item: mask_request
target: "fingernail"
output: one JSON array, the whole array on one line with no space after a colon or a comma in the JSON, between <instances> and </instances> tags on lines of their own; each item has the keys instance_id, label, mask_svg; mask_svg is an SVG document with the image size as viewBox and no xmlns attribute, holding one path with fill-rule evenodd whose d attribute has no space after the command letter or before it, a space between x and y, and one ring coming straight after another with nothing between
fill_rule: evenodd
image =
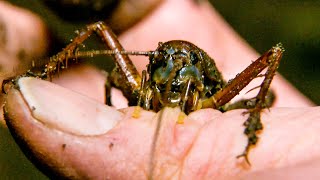
<instances>
[{"instance_id":1,"label":"fingernail","mask_svg":"<svg viewBox=\"0 0 320 180\"><path fill-rule=\"evenodd\" d=\"M105 133L115 126L118 121L122 118L122 113L113 108L103 104L70 90L59 86L50 82L28 77L20 78L18 82L19 89L21 93L28 105L34 118L48 127L69 133L81 135L97 135Z\"/></svg>"}]
</instances>

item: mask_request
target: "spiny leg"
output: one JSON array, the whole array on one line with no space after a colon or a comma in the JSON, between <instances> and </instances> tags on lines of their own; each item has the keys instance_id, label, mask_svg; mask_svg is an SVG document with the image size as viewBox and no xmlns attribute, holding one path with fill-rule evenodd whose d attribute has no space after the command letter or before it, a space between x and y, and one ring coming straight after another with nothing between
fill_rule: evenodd
<instances>
[{"instance_id":1,"label":"spiny leg","mask_svg":"<svg viewBox=\"0 0 320 180\"><path fill-rule=\"evenodd\" d=\"M244 132L248 138L248 143L243 153L237 157L244 157L247 163L250 165L250 162L248 158L248 155L250 148L254 146L258 141L259 137L257 136L257 132L263 129L263 125L261 122L261 113L264 108L268 107L268 100L265 98L267 97L269 88L276 71L277 71L282 55L284 51L281 44L277 44L272 50L273 51L273 55L268 58L269 62L269 66L266 73L265 72L265 77L262 83L261 83L259 92L256 97L256 103L254 108L248 110L246 113L249 113L249 116L244 125L246 127Z\"/></svg>"},{"instance_id":2,"label":"spiny leg","mask_svg":"<svg viewBox=\"0 0 320 180\"><path fill-rule=\"evenodd\" d=\"M229 83L219 91L209 98L202 101L201 104L201 108L217 108L222 106L229 102L234 97L255 78L259 75L259 73L270 65L270 59L273 59L275 55L274 49L281 46L278 44L265 53L259 58L252 63L244 70L240 73L231 81L227 82ZM282 51L278 53L282 53L284 51Z\"/></svg>"},{"instance_id":3,"label":"spiny leg","mask_svg":"<svg viewBox=\"0 0 320 180\"><path fill-rule=\"evenodd\" d=\"M26 73L18 77L37 77L43 79L49 78L51 80L53 75L62 68L67 68L69 60L77 61L78 56L90 56L102 54L103 55L114 55L115 61L123 80L125 81L127 86L123 88L119 88L124 92L131 91L130 94L136 90L140 89L140 83L141 79L138 73L130 59L129 60L128 54L137 55L148 55L153 53L151 52L137 52L125 51L121 45L117 38L110 28L103 22L98 22L87 26L87 28L77 31L77 35L62 51L51 57L50 56L49 62L44 65L46 66L40 70L44 70L40 73L35 73L30 70ZM86 39L90 37L95 32L105 42L107 46L110 50L87 51L85 52L78 51L80 46ZM13 81L16 77L7 79L7 81ZM35 67L36 70L40 67Z\"/></svg>"},{"instance_id":4,"label":"spiny leg","mask_svg":"<svg viewBox=\"0 0 320 180\"><path fill-rule=\"evenodd\" d=\"M37 77L43 79L47 79L47 77L51 81L54 74L59 72L60 68L67 68L69 60L77 61L78 57L86 56L90 56L102 54L107 55L113 55L116 63L117 79L114 81L113 77L108 78L115 82L112 83L123 92L125 97L129 100L129 104L136 104L136 95L140 88L141 77L133 64L129 58L127 54L138 55L147 55L151 52L135 52L125 51L118 40L116 36L108 26L103 22L98 22L87 26L86 29L83 29L77 32L78 35L60 52L50 58L48 63L46 64L41 73L34 73L31 71L29 71L25 74L18 77L25 77L23 76L32 77ZM90 37L94 32L104 41L106 45L110 50L106 50L90 51L83 52L79 51L79 47L86 39ZM7 80L9 82L13 82L14 85L16 78L12 78ZM118 80L121 84L115 81Z\"/></svg>"},{"instance_id":5,"label":"spiny leg","mask_svg":"<svg viewBox=\"0 0 320 180\"><path fill-rule=\"evenodd\" d=\"M239 74L222 89L216 93L211 97L201 102L201 108L218 108L226 104L254 79L254 78L258 77L260 72L264 69L268 67L267 71L264 75L265 78L260 86L260 90L258 94L255 99L255 104L253 108L248 110L249 116L244 125L246 128L244 133L248 136L248 143L244 152L244 153L237 157L244 157L249 165L248 154L251 146L255 145L258 141L257 132L262 129L262 125L260 119L260 112L268 105L266 98L272 80L279 65L284 50L282 47L281 42L268 51L255 61L251 64L243 71Z\"/></svg>"},{"instance_id":6,"label":"spiny leg","mask_svg":"<svg viewBox=\"0 0 320 180\"><path fill-rule=\"evenodd\" d=\"M112 56L115 58L116 64L116 68L118 71L120 76L118 80L121 79L121 84L113 84L122 91L127 99L129 100L129 104L133 101L137 102L136 101L136 99L131 99L133 93L138 93L140 86L141 82L141 78L138 72L132 62L129 58L128 55L117 53ZM111 29L102 22L98 22L87 27L88 29L92 29L97 32L98 35L102 37L103 41L107 44L108 48L117 52L124 51L124 49L121 45L117 38L114 34Z\"/></svg>"}]
</instances>

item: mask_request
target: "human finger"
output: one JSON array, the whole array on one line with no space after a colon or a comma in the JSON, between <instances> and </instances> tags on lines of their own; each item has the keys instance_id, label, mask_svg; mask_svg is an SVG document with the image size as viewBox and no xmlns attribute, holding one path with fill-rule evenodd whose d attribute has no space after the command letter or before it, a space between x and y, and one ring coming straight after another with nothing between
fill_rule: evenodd
<instances>
[{"instance_id":1,"label":"human finger","mask_svg":"<svg viewBox=\"0 0 320 180\"><path fill-rule=\"evenodd\" d=\"M320 162L319 158L316 158L311 160L280 168L274 169L267 169L251 173L250 173L241 179L245 179L250 180L250 179L257 180L265 180L270 179L277 180L288 179L286 180L303 179L319 179L320 175L318 171L320 167Z\"/></svg>"},{"instance_id":2,"label":"human finger","mask_svg":"<svg viewBox=\"0 0 320 180\"><path fill-rule=\"evenodd\" d=\"M39 18L30 12L21 8L16 7L12 5L5 1L1 1L0 4L0 82L7 78L12 77L20 73L24 72L27 68L31 66L31 61L42 56L46 53L47 49L47 44L46 40L48 35L45 26ZM0 121L0 125L3 125L4 121L1 115ZM4 99L0 95L0 103L2 104ZM0 112L2 115L2 107Z\"/></svg>"},{"instance_id":3,"label":"human finger","mask_svg":"<svg viewBox=\"0 0 320 180\"><path fill-rule=\"evenodd\" d=\"M162 178L171 177L189 177L205 179L215 177L220 178L237 177L268 168L279 168L309 160L319 155L317 150L319 138L315 135L320 127L316 120L319 116L319 108L276 108L263 112L262 119L265 127L258 145L251 151L249 156L252 166L248 168L243 159L236 159L236 156L242 153L246 144L246 138L243 134L243 123L246 117L241 114L243 110L231 111L223 114L215 110L209 109L201 110L190 114L185 120L185 124L176 124L180 110L165 110L162 115L146 111L141 111L140 118L132 118L134 108L118 111L109 108L82 96L76 95L66 89L62 89L47 82L28 78L21 81L19 91L15 90L7 98L6 110L7 122L13 134L23 146L22 148L31 154L42 166L48 168L51 173L64 176L85 177L129 177L146 178L150 174L155 174L154 177ZM308 134L308 142L303 138ZM102 169L97 172L97 167ZM29 131L31 127L34 131ZM299 128L303 125L303 129Z\"/></svg>"}]
</instances>

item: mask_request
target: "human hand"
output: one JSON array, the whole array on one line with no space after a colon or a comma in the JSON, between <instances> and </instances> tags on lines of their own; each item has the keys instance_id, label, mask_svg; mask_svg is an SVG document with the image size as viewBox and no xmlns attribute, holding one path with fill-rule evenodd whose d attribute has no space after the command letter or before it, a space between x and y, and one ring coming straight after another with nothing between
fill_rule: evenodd
<instances>
[{"instance_id":1,"label":"human hand","mask_svg":"<svg viewBox=\"0 0 320 180\"><path fill-rule=\"evenodd\" d=\"M271 109L262 116L265 127L258 146L251 151L250 158L252 166L249 170L235 157L241 153L246 143L242 125L245 119L241 110L233 111L222 114L214 110L203 110L191 114L183 126L175 124L177 110L167 109L163 114L161 128L153 156L150 155L153 133L159 119L154 113L143 111L139 119L131 119L132 108L126 109L119 112L55 86L36 80L20 79L20 91L12 90L8 93L6 106L9 126L29 147L24 147L46 165L40 164L42 168L47 167L56 175L67 175L85 177L121 177L147 177L150 171L170 177L192 177L206 178L220 177L220 178L249 176L253 171L262 171L269 168L279 168L314 159L318 156L316 151L318 138L314 136L317 131L316 120L319 116L319 108ZM150 41L155 47L159 40L183 39L193 42L205 50L217 60L222 59L230 61L237 57L240 66L228 66L226 62L216 61L220 69L227 77L230 71L246 65L257 55L241 41L223 22L206 3L198 6L188 1L179 3L181 8L176 9L176 2L165 2L154 14L126 33L122 35L120 39L126 49L147 49ZM85 77L81 72L86 69L93 73L92 77L99 79L95 86L91 86L83 93L92 92L90 96L102 100L103 89L94 87L103 84L103 78L91 68L83 68L75 77L72 72L68 72L58 81L65 86L70 86L75 90L81 90L87 86L80 77ZM308 105L308 101L304 99L293 90L283 92L284 87L290 87L278 79L273 84L278 95L278 106L303 106ZM313 138L301 145L307 150L302 152L301 146L291 147L300 138L306 133ZM160 30L154 22L163 22L161 32L157 33L156 30ZM151 156L156 160L155 166L150 163ZM171 30L171 25L178 22L180 23ZM271 150L278 147L277 155ZM137 39L141 40L141 47L136 43ZM232 74L240 72L244 68L240 68ZM151 38L146 36L153 34L157 35ZM168 17L168 12L176 13ZM162 165L169 165L168 160L172 166L167 167ZM97 109L101 116L97 117ZM143 64L140 59L135 61ZM186 14L191 17L186 19ZM304 167L312 163L308 162ZM199 174L192 170L198 170ZM162 178L155 175L154 178ZM286 157L294 156L285 160ZM151 32L146 33L146 29ZM299 128L303 125L304 129Z\"/></svg>"}]
</instances>

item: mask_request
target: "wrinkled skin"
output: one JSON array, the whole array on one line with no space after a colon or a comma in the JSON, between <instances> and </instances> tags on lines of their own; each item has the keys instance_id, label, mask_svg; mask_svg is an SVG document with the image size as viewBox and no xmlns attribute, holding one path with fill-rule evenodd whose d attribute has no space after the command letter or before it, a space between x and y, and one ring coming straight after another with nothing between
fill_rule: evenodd
<instances>
[{"instance_id":1,"label":"wrinkled skin","mask_svg":"<svg viewBox=\"0 0 320 180\"><path fill-rule=\"evenodd\" d=\"M320 166L320 139L317 134L320 128L319 115L319 107L307 107L312 104L298 93L278 75L272 85L278 97L276 104L277 108L272 108L263 113L262 118L265 128L261 136L261 140L250 154L251 167L247 166L242 159L235 159L237 155L241 154L246 143L242 124L247 117L241 114L243 110L230 111L223 114L215 110L206 109L192 113L188 116L183 125L175 124L179 110L175 109L165 109L162 115L160 129L154 150L152 151L153 136L160 115L142 110L140 118L136 119L130 117L134 108L127 108L119 111L102 105L104 77L96 70L91 67L82 66L63 73L60 79L55 79L55 83L74 90L70 91L48 82L25 78L19 81L20 90L11 89L6 97L7 124L14 136L18 139L23 150L32 154L40 168L54 177L59 175L73 178L120 179L138 179L147 178L151 168L155 179L214 179L239 178L248 179L293 178L297 177L312 178L319 176L317 170ZM225 77L229 79L249 64L251 60L256 58L257 54L245 45L240 38L236 36L207 3L196 5L188 1L179 2L168 1L142 22L122 35L120 39L126 49L154 49L159 40L184 39L192 42L204 49L213 57L225 60L216 62ZM121 107L126 103L119 99L119 94L114 93L113 102L117 101L117 106ZM140 69L145 68L145 61L134 59ZM159 21L163 22L162 26L166 28L157 33ZM236 58L239 65L230 62ZM177 13L168 17L167 12ZM182 24L178 26L171 26L178 22ZM79 95L73 91L79 92L87 96ZM193 29L195 22L199 28ZM141 39L141 43L136 43L136 39ZM186 21L185 14L191 17ZM177 4L181 5L179 9L175 8ZM149 163L152 156L154 163ZM279 108L280 106L292 108Z\"/></svg>"}]
</instances>

